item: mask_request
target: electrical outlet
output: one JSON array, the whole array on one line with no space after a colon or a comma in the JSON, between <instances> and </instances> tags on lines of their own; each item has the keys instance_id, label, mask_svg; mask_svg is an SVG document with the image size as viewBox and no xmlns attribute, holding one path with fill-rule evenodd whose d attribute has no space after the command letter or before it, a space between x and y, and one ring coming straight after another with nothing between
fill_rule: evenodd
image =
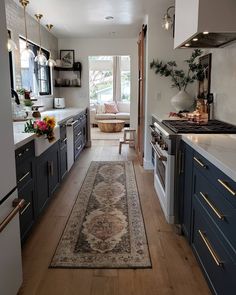
<instances>
[{"instance_id":1,"label":"electrical outlet","mask_svg":"<svg viewBox=\"0 0 236 295\"><path fill-rule=\"evenodd\" d=\"M161 92L157 92L157 96L156 97L157 101L161 101L162 97Z\"/></svg>"}]
</instances>

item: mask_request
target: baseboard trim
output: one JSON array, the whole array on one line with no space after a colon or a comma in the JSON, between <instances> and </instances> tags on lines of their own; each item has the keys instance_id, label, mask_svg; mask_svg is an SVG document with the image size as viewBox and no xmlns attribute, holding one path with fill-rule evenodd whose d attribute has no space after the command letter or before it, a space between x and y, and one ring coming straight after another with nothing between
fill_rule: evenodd
<instances>
[{"instance_id":1,"label":"baseboard trim","mask_svg":"<svg viewBox=\"0 0 236 295\"><path fill-rule=\"evenodd\" d=\"M145 170L153 170L154 168L154 167L151 161L144 160L146 159L144 158L143 166Z\"/></svg>"}]
</instances>

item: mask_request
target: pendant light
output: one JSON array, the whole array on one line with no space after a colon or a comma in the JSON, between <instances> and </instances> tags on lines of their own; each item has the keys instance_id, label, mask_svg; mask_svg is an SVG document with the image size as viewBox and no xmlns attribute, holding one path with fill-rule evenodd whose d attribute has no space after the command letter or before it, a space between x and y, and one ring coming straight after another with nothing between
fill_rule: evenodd
<instances>
[{"instance_id":1,"label":"pendant light","mask_svg":"<svg viewBox=\"0 0 236 295\"><path fill-rule=\"evenodd\" d=\"M49 52L49 58L47 62L46 63L47 66L52 67L56 66L56 62L52 59L51 54L51 49ZM51 24L47 24L46 27L47 28L50 33L53 27L53 25Z\"/></svg>"},{"instance_id":2,"label":"pendant light","mask_svg":"<svg viewBox=\"0 0 236 295\"><path fill-rule=\"evenodd\" d=\"M27 29L26 16L26 7L29 3L29 1L27 0L21 0L19 1L23 7L24 13L24 18L25 32L25 36L26 42L25 49L21 52L21 56L25 59L34 58L35 56L35 55L31 49L29 48L28 39Z\"/></svg>"},{"instance_id":3,"label":"pendant light","mask_svg":"<svg viewBox=\"0 0 236 295\"><path fill-rule=\"evenodd\" d=\"M18 49L16 43L11 39L11 35L9 30L8 33L8 39L7 46L8 52L10 52L14 51Z\"/></svg>"},{"instance_id":4,"label":"pendant light","mask_svg":"<svg viewBox=\"0 0 236 295\"><path fill-rule=\"evenodd\" d=\"M35 16L38 22L39 38L39 49L37 53L37 56L35 58L35 62L36 62L41 65L45 65L47 61L47 60L46 56L43 54L41 46L41 18L44 16L41 14L35 14Z\"/></svg>"}]
</instances>

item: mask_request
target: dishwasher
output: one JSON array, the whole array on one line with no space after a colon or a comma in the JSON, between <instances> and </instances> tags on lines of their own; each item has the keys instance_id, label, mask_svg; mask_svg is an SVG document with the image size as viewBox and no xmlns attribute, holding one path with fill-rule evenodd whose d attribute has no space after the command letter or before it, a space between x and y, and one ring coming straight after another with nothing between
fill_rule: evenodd
<instances>
[{"instance_id":1,"label":"dishwasher","mask_svg":"<svg viewBox=\"0 0 236 295\"><path fill-rule=\"evenodd\" d=\"M73 166L74 160L74 127L78 122L78 120L74 120L73 117L66 122L67 141L67 156L68 170L69 172L72 166Z\"/></svg>"}]
</instances>

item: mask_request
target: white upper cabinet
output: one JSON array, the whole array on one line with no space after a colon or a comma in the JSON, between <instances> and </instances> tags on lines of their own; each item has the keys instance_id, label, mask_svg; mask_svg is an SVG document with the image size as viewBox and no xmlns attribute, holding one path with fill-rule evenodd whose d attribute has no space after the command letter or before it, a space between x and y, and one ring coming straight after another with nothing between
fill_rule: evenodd
<instances>
[{"instance_id":1,"label":"white upper cabinet","mask_svg":"<svg viewBox=\"0 0 236 295\"><path fill-rule=\"evenodd\" d=\"M236 40L236 0L175 0L175 34L174 47L177 48L183 47L206 48L213 48L225 46L228 43Z\"/></svg>"}]
</instances>

